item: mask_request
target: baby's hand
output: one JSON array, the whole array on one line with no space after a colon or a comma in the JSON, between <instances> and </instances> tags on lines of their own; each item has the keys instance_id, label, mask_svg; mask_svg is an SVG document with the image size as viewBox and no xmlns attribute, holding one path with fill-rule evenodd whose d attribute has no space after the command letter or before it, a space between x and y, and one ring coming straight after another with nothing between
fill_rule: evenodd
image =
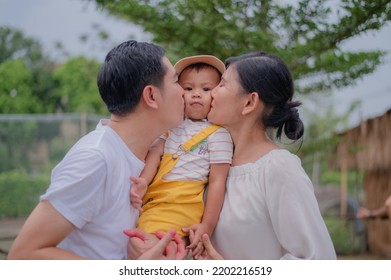
<instances>
[{"instance_id":1,"label":"baby's hand","mask_svg":"<svg viewBox=\"0 0 391 280\"><path fill-rule=\"evenodd\" d=\"M147 188L147 180L141 177L135 177L131 176L129 177L132 183L130 193L130 200L133 207L139 210L140 214L142 211L142 207L141 209L142 203L142 199L146 192Z\"/></svg>"},{"instance_id":2,"label":"baby's hand","mask_svg":"<svg viewBox=\"0 0 391 280\"><path fill-rule=\"evenodd\" d=\"M205 224L201 223L202 224L196 224L191 226L187 228L183 228L182 230L189 233L190 245L187 246L186 249L190 249L192 250L192 254L191 254L194 259L198 259L204 251L204 247L201 239L203 234L208 233L206 234L210 234L208 228Z\"/></svg>"}]
</instances>

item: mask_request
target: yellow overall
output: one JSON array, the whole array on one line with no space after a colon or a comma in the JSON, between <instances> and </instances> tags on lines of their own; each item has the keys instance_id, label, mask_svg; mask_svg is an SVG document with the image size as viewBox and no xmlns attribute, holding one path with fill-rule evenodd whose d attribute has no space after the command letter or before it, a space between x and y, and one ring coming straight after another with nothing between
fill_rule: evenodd
<instances>
[{"instance_id":1,"label":"yellow overall","mask_svg":"<svg viewBox=\"0 0 391 280\"><path fill-rule=\"evenodd\" d=\"M180 156L205 139L220 127L215 125L210 125L191 138L185 143L179 146L178 150L175 154L164 153L157 173L153 181L149 187L143 199L143 210L138 221L137 227L149 233L154 233L158 230L166 232L170 229L176 229L177 233L183 237L187 235L181 229L185 227L200 223L202 219L204 209L203 196L204 191L207 180L199 181L164 181L162 178L174 167Z\"/></svg>"}]
</instances>

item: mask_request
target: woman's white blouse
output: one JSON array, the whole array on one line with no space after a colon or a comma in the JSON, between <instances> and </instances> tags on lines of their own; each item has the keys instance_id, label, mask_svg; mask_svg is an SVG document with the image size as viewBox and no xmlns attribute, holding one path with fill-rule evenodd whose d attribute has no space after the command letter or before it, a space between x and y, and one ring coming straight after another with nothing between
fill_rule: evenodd
<instances>
[{"instance_id":1,"label":"woman's white blouse","mask_svg":"<svg viewBox=\"0 0 391 280\"><path fill-rule=\"evenodd\" d=\"M226 259L336 259L335 251L327 229L320 213L318 204L313 191L313 185L303 169L299 158L286 150L273 150L255 162L239 166L231 167L229 173L224 203L217 226L212 237L212 241L217 251Z\"/></svg>"}]
</instances>

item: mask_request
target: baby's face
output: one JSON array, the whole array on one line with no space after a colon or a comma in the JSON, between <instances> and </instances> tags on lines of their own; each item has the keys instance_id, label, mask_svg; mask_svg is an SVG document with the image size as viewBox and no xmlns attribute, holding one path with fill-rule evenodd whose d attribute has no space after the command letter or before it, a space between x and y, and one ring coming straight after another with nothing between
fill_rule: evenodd
<instances>
[{"instance_id":1,"label":"baby's face","mask_svg":"<svg viewBox=\"0 0 391 280\"><path fill-rule=\"evenodd\" d=\"M217 70L211 67L207 67L199 70L193 69L185 69L181 74L179 79L179 83L184 90L185 112L185 116L190 119L195 121L205 119L209 113L211 102L211 90L219 84L220 80L220 76Z\"/></svg>"}]
</instances>

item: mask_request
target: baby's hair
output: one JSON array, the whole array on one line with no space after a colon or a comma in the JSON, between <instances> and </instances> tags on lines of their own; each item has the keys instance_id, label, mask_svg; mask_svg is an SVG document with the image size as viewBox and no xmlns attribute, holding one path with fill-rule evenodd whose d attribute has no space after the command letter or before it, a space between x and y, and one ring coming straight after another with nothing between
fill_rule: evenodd
<instances>
[{"instance_id":1,"label":"baby's hair","mask_svg":"<svg viewBox=\"0 0 391 280\"><path fill-rule=\"evenodd\" d=\"M203 69L210 68L215 69L221 78L222 75L218 69L211 65L206 63L200 62L198 63L196 63L188 65L187 67L183 69L179 76L180 77L182 73L186 70L194 70L198 72Z\"/></svg>"}]
</instances>

